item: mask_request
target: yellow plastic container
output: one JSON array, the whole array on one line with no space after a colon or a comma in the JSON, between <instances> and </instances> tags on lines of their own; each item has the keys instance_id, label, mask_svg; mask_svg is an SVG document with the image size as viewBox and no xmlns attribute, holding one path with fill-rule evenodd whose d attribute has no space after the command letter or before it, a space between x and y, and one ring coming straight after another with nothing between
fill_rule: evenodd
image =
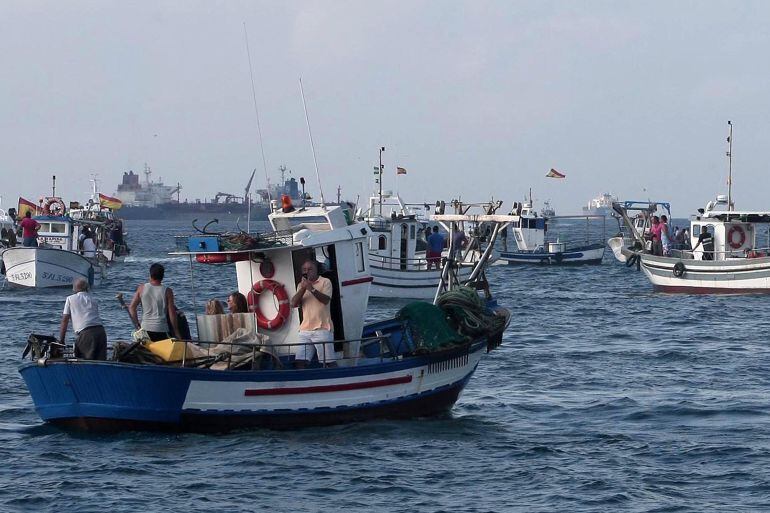
<instances>
[{"instance_id":1,"label":"yellow plastic container","mask_svg":"<svg viewBox=\"0 0 770 513\"><path fill-rule=\"evenodd\" d=\"M169 339L153 342L149 342L146 346L152 353L158 356L167 362L173 362L180 361L183 359L185 351L185 342Z\"/></svg>"}]
</instances>

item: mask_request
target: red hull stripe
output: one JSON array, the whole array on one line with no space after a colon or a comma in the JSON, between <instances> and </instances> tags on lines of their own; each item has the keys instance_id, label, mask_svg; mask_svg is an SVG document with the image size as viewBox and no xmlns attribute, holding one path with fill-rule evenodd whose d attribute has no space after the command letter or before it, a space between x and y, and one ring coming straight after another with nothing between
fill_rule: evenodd
<instances>
[{"instance_id":1,"label":"red hull stripe","mask_svg":"<svg viewBox=\"0 0 770 513\"><path fill-rule=\"evenodd\" d=\"M340 284L343 286L346 286L364 283L370 282L374 281L372 276L368 277L344 281Z\"/></svg>"},{"instance_id":2,"label":"red hull stripe","mask_svg":"<svg viewBox=\"0 0 770 513\"><path fill-rule=\"evenodd\" d=\"M397 384L409 383L413 380L411 374L406 376L372 381L352 383L345 383L333 385L326 385L302 387L259 389L245 389L244 396L285 395L332 392L362 389L379 387Z\"/></svg>"},{"instance_id":3,"label":"red hull stripe","mask_svg":"<svg viewBox=\"0 0 770 513\"><path fill-rule=\"evenodd\" d=\"M770 289L766 288L731 288L709 287L680 286L653 285L654 290L661 292L674 293L701 294L770 294Z\"/></svg>"}]
</instances>

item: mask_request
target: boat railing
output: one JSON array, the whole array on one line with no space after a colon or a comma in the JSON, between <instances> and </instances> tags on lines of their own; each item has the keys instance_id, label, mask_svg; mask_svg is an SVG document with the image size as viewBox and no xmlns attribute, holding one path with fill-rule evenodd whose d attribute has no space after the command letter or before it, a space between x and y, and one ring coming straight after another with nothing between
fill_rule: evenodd
<instances>
[{"instance_id":1,"label":"boat railing","mask_svg":"<svg viewBox=\"0 0 770 513\"><path fill-rule=\"evenodd\" d=\"M396 257L385 255L381 255L374 253L370 253L370 263L374 263L385 269L394 270L427 270L428 262L428 258L408 258Z\"/></svg>"},{"instance_id":2,"label":"boat railing","mask_svg":"<svg viewBox=\"0 0 770 513\"><path fill-rule=\"evenodd\" d=\"M261 368L258 356L266 355L272 359L271 368L291 370L296 367L286 367L280 357L293 356L298 348L305 346L319 347L316 342L302 342L280 343L266 342L256 343L231 341L227 342L184 340L173 339L173 344L183 344L181 359L166 362L166 364L184 367L208 367L220 361L226 363L224 370L243 369L242 364L250 364L250 370L257 370ZM326 355L326 344L322 344L322 354L317 355L319 365L326 366L332 362L353 366L363 359L372 360L371 356L365 356L365 350L373 345L377 345L376 357L380 362L397 359L398 355L388 343L389 335L378 332L375 336L329 341L336 345L340 344L346 347L350 344L358 344L359 348L356 356L337 358L337 350L334 355ZM73 352L65 350L66 357L71 358ZM212 349L218 346L219 350L212 354ZM222 350L222 346L229 347L231 350ZM206 356L200 356L201 351L206 351ZM134 341L133 346L141 344Z\"/></svg>"},{"instance_id":3,"label":"boat railing","mask_svg":"<svg viewBox=\"0 0 770 513\"><path fill-rule=\"evenodd\" d=\"M770 256L770 247L758 248L750 248L734 250L712 250L706 251L699 247L695 250L689 249L673 249L669 250L669 256L686 260L696 260L696 255L702 257L697 260L703 260L702 255L707 254L712 256L711 260L723 261L729 259L746 259L764 257Z\"/></svg>"}]
</instances>

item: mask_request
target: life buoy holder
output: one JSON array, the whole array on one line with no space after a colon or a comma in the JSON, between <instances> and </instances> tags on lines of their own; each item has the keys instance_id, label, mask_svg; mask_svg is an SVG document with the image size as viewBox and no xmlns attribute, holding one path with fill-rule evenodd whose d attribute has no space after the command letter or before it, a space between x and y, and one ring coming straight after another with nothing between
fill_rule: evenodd
<instances>
[{"instance_id":1,"label":"life buoy holder","mask_svg":"<svg viewBox=\"0 0 770 513\"><path fill-rule=\"evenodd\" d=\"M686 269L685 265L681 262L677 262L674 266L673 269L673 275L678 278L682 277L686 273Z\"/></svg>"},{"instance_id":2,"label":"life buoy holder","mask_svg":"<svg viewBox=\"0 0 770 513\"><path fill-rule=\"evenodd\" d=\"M196 255L196 260L198 263L211 264L224 264L248 260L249 258L248 253L204 253Z\"/></svg>"},{"instance_id":3,"label":"life buoy holder","mask_svg":"<svg viewBox=\"0 0 770 513\"><path fill-rule=\"evenodd\" d=\"M739 224L731 227L727 234L727 239L729 246L733 249L738 249L742 247L746 241L746 234L743 228ZM736 232L738 235L738 241L734 240L734 235Z\"/></svg>"},{"instance_id":4,"label":"life buoy holder","mask_svg":"<svg viewBox=\"0 0 770 513\"><path fill-rule=\"evenodd\" d=\"M263 329L275 330L281 327L289 318L291 313L291 309L288 295L284 286L280 283L274 280L268 279L264 279L254 283L251 290L248 294L247 299L250 311L254 312L257 319L257 326ZM266 290L270 291L278 301L278 310L275 317L269 319L263 314L259 308L259 295Z\"/></svg>"},{"instance_id":5,"label":"life buoy holder","mask_svg":"<svg viewBox=\"0 0 770 513\"><path fill-rule=\"evenodd\" d=\"M44 204L42 208L42 213L47 216L54 215L60 216L65 214L66 208L64 202L59 198L49 198Z\"/></svg>"}]
</instances>

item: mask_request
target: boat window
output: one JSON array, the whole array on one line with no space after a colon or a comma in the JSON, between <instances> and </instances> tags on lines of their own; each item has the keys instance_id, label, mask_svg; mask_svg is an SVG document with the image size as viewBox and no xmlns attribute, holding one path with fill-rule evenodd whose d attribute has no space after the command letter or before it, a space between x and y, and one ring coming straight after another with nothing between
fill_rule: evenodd
<instances>
[{"instance_id":1,"label":"boat window","mask_svg":"<svg viewBox=\"0 0 770 513\"><path fill-rule=\"evenodd\" d=\"M62 223L51 223L50 228L50 233L57 233L61 234L66 233L66 224Z\"/></svg>"},{"instance_id":2,"label":"boat window","mask_svg":"<svg viewBox=\"0 0 770 513\"><path fill-rule=\"evenodd\" d=\"M40 226L38 231L42 233L49 233L50 231L50 223L42 223L41 221Z\"/></svg>"},{"instance_id":3,"label":"boat window","mask_svg":"<svg viewBox=\"0 0 770 513\"><path fill-rule=\"evenodd\" d=\"M378 240L378 248L379 250L383 250L387 249L387 238L383 235L381 235Z\"/></svg>"},{"instance_id":4,"label":"boat window","mask_svg":"<svg viewBox=\"0 0 770 513\"><path fill-rule=\"evenodd\" d=\"M362 241L355 244L357 271L360 272L365 272L365 259L366 257L364 253Z\"/></svg>"},{"instance_id":5,"label":"boat window","mask_svg":"<svg viewBox=\"0 0 770 513\"><path fill-rule=\"evenodd\" d=\"M415 225L411 225L410 228L410 239L414 240L416 235Z\"/></svg>"}]
</instances>

